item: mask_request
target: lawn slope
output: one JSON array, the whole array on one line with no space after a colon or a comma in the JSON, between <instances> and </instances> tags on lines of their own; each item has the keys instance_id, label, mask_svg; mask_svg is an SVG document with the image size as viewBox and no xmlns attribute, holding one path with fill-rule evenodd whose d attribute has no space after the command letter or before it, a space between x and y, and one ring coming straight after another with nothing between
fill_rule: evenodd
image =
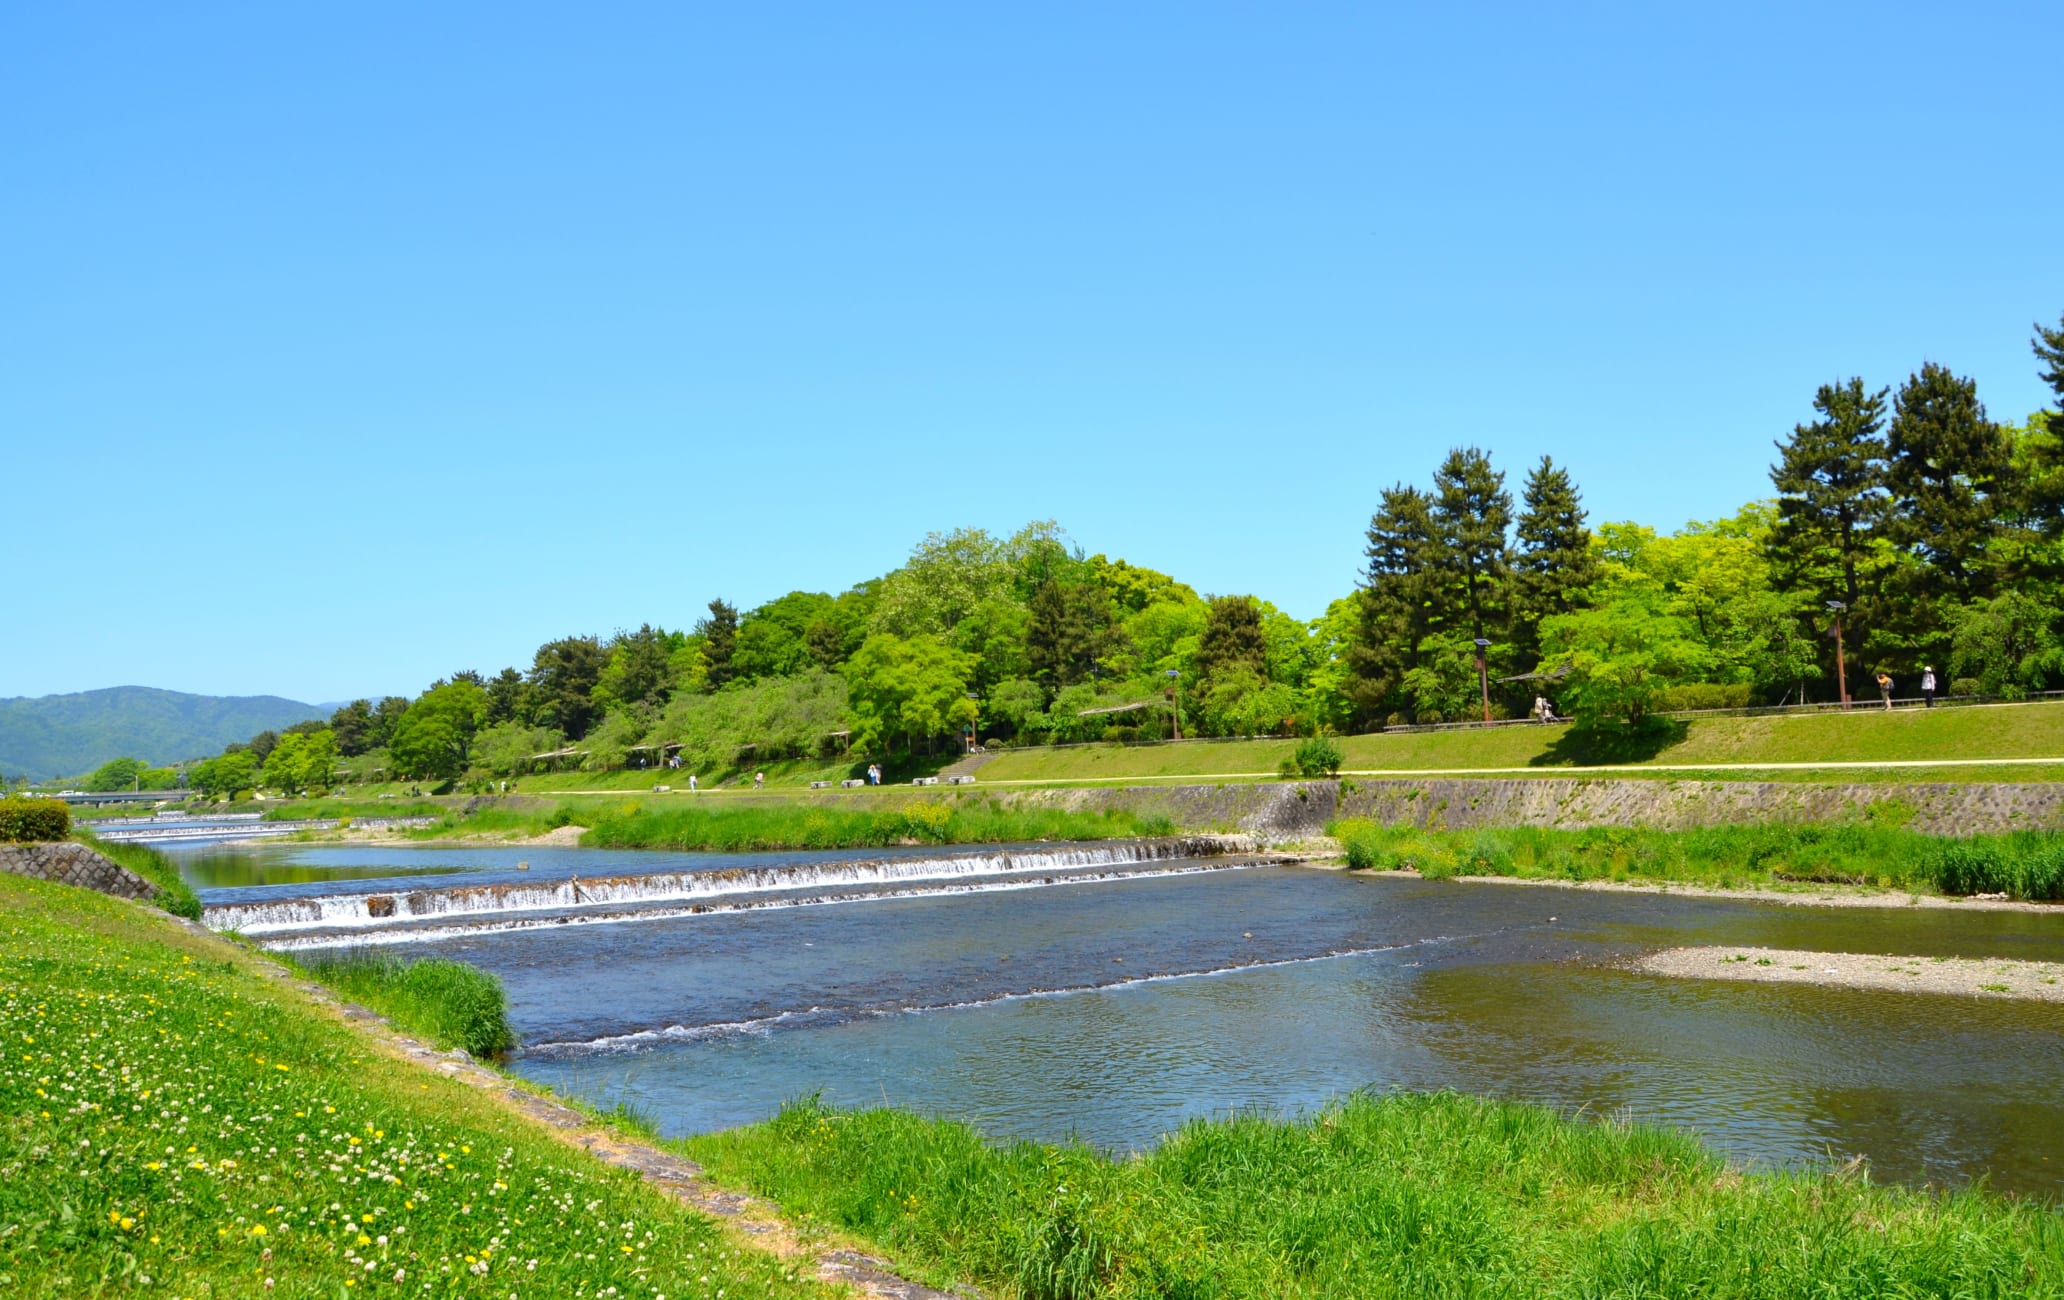
<instances>
[{"instance_id":1,"label":"lawn slope","mask_svg":"<svg viewBox=\"0 0 2064 1300\"><path fill-rule=\"evenodd\" d=\"M291 988L257 973L257 958L134 905L57 885L0 874L0 1295L74 1297L148 1290L176 1296L652 1296L800 1297L826 1294L769 1256L739 1252L708 1222L624 1172L612 1170L512 1116L469 1088L388 1056Z\"/></svg>"},{"instance_id":2,"label":"lawn slope","mask_svg":"<svg viewBox=\"0 0 2064 1300\"><path fill-rule=\"evenodd\" d=\"M1615 761L1662 772L1678 766L1754 763L1867 763L2045 758L2064 760L2064 702L1894 711L1863 708L1841 713L1690 719L1681 739L1650 756ZM1196 777L1274 773L1298 743L1293 740L1250 740L1119 747L1108 745L1002 751L980 768L982 783ZM1570 732L1564 727L1515 726L1475 730L1373 734L1339 738L1346 772L1381 772L1511 769L1563 776L1586 768L1581 756L1567 754ZM2058 779L2064 776L2064 761L2053 767L2003 767L1987 773L1994 779ZM1869 779L1869 770L1833 770L1843 780ZM1909 769L1887 768L1900 779L1915 779ZM1744 772L1742 776L1761 779L1769 773Z\"/></svg>"}]
</instances>

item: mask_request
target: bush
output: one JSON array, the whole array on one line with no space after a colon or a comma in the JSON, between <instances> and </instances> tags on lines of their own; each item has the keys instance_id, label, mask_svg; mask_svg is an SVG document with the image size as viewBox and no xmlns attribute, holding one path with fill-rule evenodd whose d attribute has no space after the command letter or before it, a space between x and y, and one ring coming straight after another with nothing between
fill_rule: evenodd
<instances>
[{"instance_id":1,"label":"bush","mask_svg":"<svg viewBox=\"0 0 2064 1300\"><path fill-rule=\"evenodd\" d=\"M0 799L0 841L15 842L53 842L68 839L72 820L68 806L60 800L52 799L11 797Z\"/></svg>"},{"instance_id":2,"label":"bush","mask_svg":"<svg viewBox=\"0 0 2064 1300\"><path fill-rule=\"evenodd\" d=\"M405 1030L422 1035L443 1048L460 1047L476 1057L492 1057L515 1046L516 1038L507 1020L505 992L496 976L464 963L438 958L404 961L389 954L353 950L304 962L302 967L313 979L384 1015Z\"/></svg>"},{"instance_id":3,"label":"bush","mask_svg":"<svg viewBox=\"0 0 2064 1300\"><path fill-rule=\"evenodd\" d=\"M1685 683L1669 687L1660 693L1655 708L1659 712L1746 708L1753 702L1753 687L1748 684Z\"/></svg>"},{"instance_id":4,"label":"bush","mask_svg":"<svg viewBox=\"0 0 2064 1300\"><path fill-rule=\"evenodd\" d=\"M1301 742L1293 753L1285 759L1279 770L1284 777L1318 778L1336 775L1343 761L1342 752L1329 740L1322 737L1312 737Z\"/></svg>"},{"instance_id":5,"label":"bush","mask_svg":"<svg viewBox=\"0 0 2064 1300\"><path fill-rule=\"evenodd\" d=\"M1960 697L1978 696L1984 693L1982 683L1978 678L1960 677L1954 679L1950 684L1950 695Z\"/></svg>"}]
</instances>

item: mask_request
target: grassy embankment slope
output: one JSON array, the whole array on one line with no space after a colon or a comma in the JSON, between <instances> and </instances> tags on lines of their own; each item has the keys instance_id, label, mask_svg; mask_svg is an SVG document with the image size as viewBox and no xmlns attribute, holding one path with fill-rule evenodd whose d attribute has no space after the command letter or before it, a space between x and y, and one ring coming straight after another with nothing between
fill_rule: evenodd
<instances>
[{"instance_id":1,"label":"grassy embankment slope","mask_svg":"<svg viewBox=\"0 0 2064 1300\"><path fill-rule=\"evenodd\" d=\"M1854 1171L1741 1175L1684 1134L1560 1118L1540 1109L1451 1096L1354 1097L1305 1121L1194 1121L1144 1157L1111 1159L1082 1148L990 1143L965 1126L888 1111L843 1114L804 1102L765 1124L679 1144L718 1176L747 1184L799 1214L869 1238L886 1250L1025 1297L1676 1297L2064 1296L2064 1214L1973 1191L1951 1196L1873 1184Z\"/></svg>"},{"instance_id":2,"label":"grassy embankment slope","mask_svg":"<svg viewBox=\"0 0 2064 1300\"><path fill-rule=\"evenodd\" d=\"M2064 779L2064 702L1895 711L1861 708L1844 713L1690 719L1681 738L1644 758L1600 764L1568 752L1570 730L1557 726L1524 726L1402 734L1375 734L1338 738L1345 772L1371 775L1479 771L1498 776L1568 776L1610 765L1619 776L1678 775L1689 769L1719 767L1717 774L1747 779L2019 781ZM1289 740L1249 740L1146 746L1089 746L1001 751L979 769L982 784L1272 777L1297 744ZM1805 765L1803 770L1725 768L1745 764ZM2052 759L2055 763L1981 765L1997 759ZM1935 764L1921 767L1833 767L1842 764Z\"/></svg>"},{"instance_id":3,"label":"grassy embankment slope","mask_svg":"<svg viewBox=\"0 0 2064 1300\"><path fill-rule=\"evenodd\" d=\"M160 1288L170 1295L334 1297L360 1294L553 1295L784 1297L825 1295L772 1258L732 1246L717 1228L626 1173L610 1170L461 1085L391 1057L293 989L258 972L261 959L138 907L65 887L0 874L0 1294L73 1297Z\"/></svg>"}]
</instances>

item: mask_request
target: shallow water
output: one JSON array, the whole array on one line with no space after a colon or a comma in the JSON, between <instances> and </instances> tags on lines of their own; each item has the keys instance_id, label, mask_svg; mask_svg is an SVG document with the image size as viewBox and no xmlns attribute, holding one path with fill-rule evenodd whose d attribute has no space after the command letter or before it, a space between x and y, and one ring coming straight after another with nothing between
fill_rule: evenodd
<instances>
[{"instance_id":1,"label":"shallow water","mask_svg":"<svg viewBox=\"0 0 2064 1300\"><path fill-rule=\"evenodd\" d=\"M1821 910L1717 900L1398 880L1264 866L1176 875L1142 871L1046 872L1028 880L986 874L852 894L805 889L766 891L766 902L810 902L603 925L607 910L569 911L567 923L522 931L443 926L438 941L403 947L471 960L503 977L524 1051L512 1062L520 1073L602 1103L631 1102L676 1135L764 1119L784 1100L817 1091L837 1104L890 1104L967 1119L993 1134L1141 1147L1188 1117L1251 1109L1291 1114L1356 1088L1448 1088L1686 1126L1738 1159L1777 1165L1866 1154L1879 1178L1956 1183L1983 1176L2000 1188L2053 1196L2064 1183L2064 1007L1966 998L1666 979L1621 969L1624 960L1665 945L1716 943L1850 951L2064 960L2064 914L1887 909ZM504 882L523 859L530 879L715 871L747 864L734 855L284 846L239 850L241 879L283 882L221 891L205 884L226 874L188 858L207 904L370 888L383 867L417 872L394 887ZM881 858L867 854L753 854L754 867ZM287 882L314 870L339 884Z\"/></svg>"}]
</instances>

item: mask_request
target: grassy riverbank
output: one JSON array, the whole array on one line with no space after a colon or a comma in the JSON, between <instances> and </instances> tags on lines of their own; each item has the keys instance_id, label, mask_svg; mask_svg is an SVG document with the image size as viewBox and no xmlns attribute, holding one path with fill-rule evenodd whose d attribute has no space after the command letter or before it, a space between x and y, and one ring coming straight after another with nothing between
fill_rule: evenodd
<instances>
[{"instance_id":1,"label":"grassy riverbank","mask_svg":"<svg viewBox=\"0 0 2064 1300\"><path fill-rule=\"evenodd\" d=\"M153 1290L176 1296L321 1297L386 1294L604 1296L802 1297L826 1294L771 1257L739 1250L713 1225L627 1174L608 1169L464 1086L393 1058L288 986L259 974L259 958L131 905L73 889L0 874L0 1269L0 1294L75 1297Z\"/></svg>"},{"instance_id":2,"label":"grassy riverbank","mask_svg":"<svg viewBox=\"0 0 2064 1300\"><path fill-rule=\"evenodd\" d=\"M1418 1296L1493 1297L1696 1296L1714 1297L2051 1296L2064 1294L2064 1215L1977 1192L1948 1196L1873 1184L1857 1173L1738 1174L1687 1135L1561 1118L1540 1109L1450 1096L1354 1097L1306 1121L1194 1121L1140 1159L1109 1159L1083 1148L989 1143L968 1127L889 1111L846 1113L800 1103L766 1124L679 1144L716 1173L773 1197L791 1211L863 1236L909 1259L1026 1298Z\"/></svg>"},{"instance_id":3,"label":"grassy riverbank","mask_svg":"<svg viewBox=\"0 0 2064 1300\"><path fill-rule=\"evenodd\" d=\"M2032 832L1947 839L1880 825L1754 825L1665 830L1620 827L1571 830L1525 827L1448 831L1386 826L1365 819L1347 819L1328 826L1354 868L1411 869L1428 878L1481 875L1574 880L1647 880L1731 888L1806 882L1914 890L1954 895L1997 893L2030 900L2064 900L2064 833Z\"/></svg>"},{"instance_id":4,"label":"grassy riverbank","mask_svg":"<svg viewBox=\"0 0 2064 1300\"><path fill-rule=\"evenodd\" d=\"M1416 733L1381 733L1337 738L1345 772L1397 772L1507 769L1558 776L1607 763L1666 775L1673 768L1749 763L1823 764L2043 758L2064 760L2064 703L2043 703L1895 711L1861 708L1841 713L1691 719L1651 752L1601 753L1586 751L1566 727L1523 726ZM1298 743L1293 740L1242 740L1143 746L1101 745L1002 751L979 769L984 783L1274 775ZM1825 768L1793 773L1802 779L1920 780L1910 768ZM2064 761L2057 764L1987 768L1985 780L2064 780ZM1943 779L1982 779L1972 771L1940 766ZM1762 779L1785 772L1741 772L1738 779Z\"/></svg>"}]
</instances>

